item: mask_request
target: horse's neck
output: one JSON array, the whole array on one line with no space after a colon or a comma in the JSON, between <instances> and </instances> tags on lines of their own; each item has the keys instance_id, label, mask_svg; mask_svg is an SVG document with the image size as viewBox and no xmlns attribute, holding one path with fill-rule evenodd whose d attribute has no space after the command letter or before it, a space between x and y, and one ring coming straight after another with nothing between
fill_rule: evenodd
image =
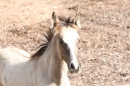
<instances>
[{"instance_id":1,"label":"horse's neck","mask_svg":"<svg viewBox=\"0 0 130 86\"><path fill-rule=\"evenodd\" d=\"M54 57L51 59L51 61L50 61L50 67L49 67L49 77L51 79L52 82L54 82L58 84L58 86L65 86L63 84L66 84L64 83L66 81L67 78L67 66L66 63L62 60L61 59L59 60L59 59L56 59L54 60ZM55 57L55 58L59 58L59 57ZM56 61L57 60L57 61ZM60 61L61 60L61 61Z\"/></svg>"},{"instance_id":2,"label":"horse's neck","mask_svg":"<svg viewBox=\"0 0 130 86\"><path fill-rule=\"evenodd\" d=\"M68 80L67 74L67 70L68 70L66 62L61 59L58 55L57 47L56 42L56 40L52 39L52 40L44 54L41 58L41 59L39 60L44 62L43 65L45 68L44 70L47 70L43 72L46 72L46 75L49 75L46 77L48 77L50 82L53 82L59 86L62 85L60 86L65 86L61 84L64 84L63 81L64 83L67 78ZM40 65L41 67L41 64Z\"/></svg>"}]
</instances>

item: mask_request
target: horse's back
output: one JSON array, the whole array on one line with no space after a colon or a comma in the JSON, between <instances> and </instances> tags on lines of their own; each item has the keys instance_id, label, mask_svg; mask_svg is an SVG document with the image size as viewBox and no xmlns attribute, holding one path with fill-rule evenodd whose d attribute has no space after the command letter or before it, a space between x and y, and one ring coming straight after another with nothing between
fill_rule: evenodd
<instances>
[{"instance_id":1,"label":"horse's back","mask_svg":"<svg viewBox=\"0 0 130 86\"><path fill-rule=\"evenodd\" d=\"M25 57L30 57L30 54L24 50L11 46L6 48L6 49L12 50Z\"/></svg>"},{"instance_id":2,"label":"horse's back","mask_svg":"<svg viewBox=\"0 0 130 86\"><path fill-rule=\"evenodd\" d=\"M30 56L27 52L21 49L13 47L8 47L6 48L0 49L0 58L2 62L10 62L10 63L14 62L14 63L28 60Z\"/></svg>"}]
</instances>

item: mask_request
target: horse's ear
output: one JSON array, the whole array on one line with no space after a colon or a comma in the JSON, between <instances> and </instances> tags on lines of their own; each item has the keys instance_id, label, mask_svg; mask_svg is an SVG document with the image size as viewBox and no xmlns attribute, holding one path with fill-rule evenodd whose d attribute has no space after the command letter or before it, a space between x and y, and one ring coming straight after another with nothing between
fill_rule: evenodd
<instances>
[{"instance_id":1,"label":"horse's ear","mask_svg":"<svg viewBox=\"0 0 130 86\"><path fill-rule=\"evenodd\" d=\"M80 19L80 12L78 12L75 17L73 21L74 25L75 24L80 28L81 28Z\"/></svg>"},{"instance_id":2,"label":"horse's ear","mask_svg":"<svg viewBox=\"0 0 130 86\"><path fill-rule=\"evenodd\" d=\"M57 26L56 15L54 11L52 14L51 27L51 28L53 31L56 26Z\"/></svg>"}]
</instances>

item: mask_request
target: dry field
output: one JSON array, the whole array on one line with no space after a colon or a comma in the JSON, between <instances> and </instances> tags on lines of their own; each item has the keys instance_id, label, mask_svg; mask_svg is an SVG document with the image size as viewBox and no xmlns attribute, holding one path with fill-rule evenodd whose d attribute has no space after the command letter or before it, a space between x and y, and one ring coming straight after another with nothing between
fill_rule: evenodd
<instances>
[{"instance_id":1,"label":"dry field","mask_svg":"<svg viewBox=\"0 0 130 86\"><path fill-rule=\"evenodd\" d=\"M79 32L81 37L79 44L79 51L78 58L81 65L80 71L76 74L68 74L70 79L71 86L130 86L130 0L67 0L13 0L0 0L0 47L14 46L26 50L31 54L35 52L37 48L43 41L43 34L45 30L50 24L51 14L54 10L57 15L62 15L75 17L76 12L81 11L81 22L82 28Z\"/></svg>"}]
</instances>

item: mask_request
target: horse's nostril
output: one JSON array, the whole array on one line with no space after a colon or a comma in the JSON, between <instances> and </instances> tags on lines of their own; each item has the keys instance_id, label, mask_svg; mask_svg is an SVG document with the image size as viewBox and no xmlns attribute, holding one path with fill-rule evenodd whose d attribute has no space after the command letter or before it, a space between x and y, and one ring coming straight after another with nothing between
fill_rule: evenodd
<instances>
[{"instance_id":1,"label":"horse's nostril","mask_svg":"<svg viewBox=\"0 0 130 86\"><path fill-rule=\"evenodd\" d=\"M71 69L75 69L75 68L73 63L71 63L70 67L71 65Z\"/></svg>"}]
</instances>

